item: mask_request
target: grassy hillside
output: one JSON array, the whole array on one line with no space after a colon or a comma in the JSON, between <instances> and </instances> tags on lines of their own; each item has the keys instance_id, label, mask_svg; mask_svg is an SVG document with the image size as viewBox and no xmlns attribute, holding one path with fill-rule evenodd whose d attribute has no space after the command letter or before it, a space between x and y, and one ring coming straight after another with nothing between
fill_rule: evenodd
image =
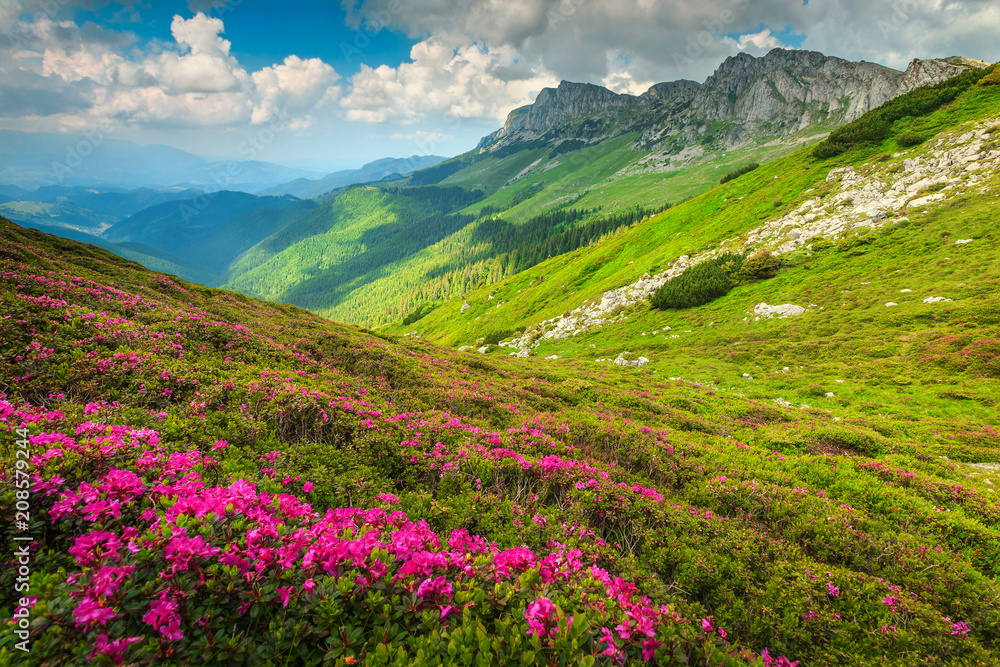
<instances>
[{"instance_id":1,"label":"grassy hillside","mask_svg":"<svg viewBox=\"0 0 1000 667\"><path fill-rule=\"evenodd\" d=\"M819 195L832 201L838 187L826 180L831 171L850 165L871 165L873 182L886 182L904 170L906 160L919 157L933 148L934 141L908 150L891 138L830 159L817 159L810 147L773 162L577 252L558 257L496 285L473 292L465 299L472 307L460 314L461 301L450 303L420 321L417 331L430 339L452 345L469 344L494 332L528 331L545 320L559 316L580 305L599 301L606 291L632 284L646 273L657 274L681 258L725 247L741 250L739 242L752 230L797 210L806 201ZM625 340L642 347L641 332L713 322L712 337L729 327L735 340L746 334L743 319L757 302L785 299L823 305L816 293L824 286L830 312L809 315L836 321L844 315L837 300L842 288L867 298L868 304L897 300L882 281L864 280L878 262L899 264L910 289L932 291L979 283L993 273L992 256L996 246L989 242L990 200L981 187L958 195L948 191L948 201L906 210L904 223L885 225L855 250L841 252L819 245L814 252L804 247L784 257L785 269L777 279L743 287L703 309L662 313L635 306L627 323L608 333L611 340ZM995 87L976 87L950 105L926 116L897 121L895 133L918 131L928 138L942 131L952 136L965 124L1000 116L1000 95ZM965 258L978 257L984 264L965 260L946 273L939 270L938 257L950 244L946 240L978 236L987 242L957 247ZM982 187L995 192L995 172L988 172L993 179ZM942 279L954 271L963 277L952 281ZM579 338L581 345L597 344L584 336ZM777 236L773 246L788 241Z\"/></svg>"},{"instance_id":2,"label":"grassy hillside","mask_svg":"<svg viewBox=\"0 0 1000 667\"><path fill-rule=\"evenodd\" d=\"M523 258L537 255L542 244L552 238L552 251L541 255L540 260L576 247L554 237L577 229L586 236L593 228L610 229L621 225L620 216L642 215L709 189L727 171L751 161L789 152L796 141L746 149L680 166L676 171L643 173L637 164L647 153L629 148L637 135L626 135L593 146L551 156L552 147L529 148L497 156L472 153L413 175L401 188L389 185L352 188L326 197L318 210L252 248L215 282L257 297L293 303L335 320L381 326L448 299L461 296L480 284L493 284L528 267ZM468 205L460 200L444 208L426 205L421 192L467 192ZM545 221L552 215L570 211L586 211L569 222L551 225ZM512 240L508 230L520 225L530 230Z\"/></svg>"},{"instance_id":3,"label":"grassy hillside","mask_svg":"<svg viewBox=\"0 0 1000 667\"><path fill-rule=\"evenodd\" d=\"M26 617L33 660L53 664L169 662L173 664L618 664L813 665L1000 664L1000 514L998 469L1000 444L989 415L969 411L961 420L922 413L901 400L891 415L794 409L650 372L570 360L557 363L458 353L420 340L385 337L330 323L294 307L266 303L154 274L113 255L0 221L0 340L3 477L11 482L0 503L11 517L18 499L28 503L27 527L8 522L5 561L13 560L14 536L32 536L28 598L0 600L3 618ZM8 631L0 641L0 664L16 661L18 636ZM992 369L1000 349L980 346L973 362ZM973 385L984 372L972 367L952 371ZM13 590L15 569L0 571L3 590ZM783 381L812 391L797 371Z\"/></svg>"}]
</instances>

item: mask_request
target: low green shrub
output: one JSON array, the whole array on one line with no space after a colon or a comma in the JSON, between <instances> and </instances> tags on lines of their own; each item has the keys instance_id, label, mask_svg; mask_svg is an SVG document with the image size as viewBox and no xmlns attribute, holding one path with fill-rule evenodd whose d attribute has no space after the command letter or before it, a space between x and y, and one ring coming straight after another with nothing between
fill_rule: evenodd
<instances>
[{"instance_id":1,"label":"low green shrub","mask_svg":"<svg viewBox=\"0 0 1000 667\"><path fill-rule=\"evenodd\" d=\"M916 146L926 141L926 137L915 132L911 131L905 131L896 136L896 142L900 147L907 148Z\"/></svg>"},{"instance_id":2,"label":"low green shrub","mask_svg":"<svg viewBox=\"0 0 1000 667\"><path fill-rule=\"evenodd\" d=\"M760 163L750 163L724 175L720 180L720 185L735 179L760 167Z\"/></svg>"},{"instance_id":3,"label":"low green shrub","mask_svg":"<svg viewBox=\"0 0 1000 667\"><path fill-rule=\"evenodd\" d=\"M680 275L661 286L651 297L651 305L659 310L689 308L703 305L727 294L738 282L738 275L743 263L743 256L731 253L727 253L719 257L703 262L687 269Z\"/></svg>"}]
</instances>

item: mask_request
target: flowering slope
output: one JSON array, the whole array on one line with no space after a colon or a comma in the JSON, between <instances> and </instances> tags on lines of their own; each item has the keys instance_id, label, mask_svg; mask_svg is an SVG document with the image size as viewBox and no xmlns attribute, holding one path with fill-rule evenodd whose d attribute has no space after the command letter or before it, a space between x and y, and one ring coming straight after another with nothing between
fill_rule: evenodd
<instances>
[{"instance_id":1,"label":"flowering slope","mask_svg":"<svg viewBox=\"0 0 1000 667\"><path fill-rule=\"evenodd\" d=\"M16 480L30 477L30 663L39 664L671 664L997 664L1000 507L987 478L969 477L963 461L998 460L1000 440L990 424L914 423L897 430L858 419L831 421L636 373L624 382L615 374L577 368L562 371L452 352L418 341L400 342L326 322L294 307L265 303L152 273L112 255L0 221L0 429L5 516L14 516ZM14 592L15 567L0 570L3 618L25 614ZM10 631L0 639L0 663L24 660ZM16 463L18 431L27 433L29 465ZM8 538L4 563L15 561Z\"/></svg>"}]
</instances>

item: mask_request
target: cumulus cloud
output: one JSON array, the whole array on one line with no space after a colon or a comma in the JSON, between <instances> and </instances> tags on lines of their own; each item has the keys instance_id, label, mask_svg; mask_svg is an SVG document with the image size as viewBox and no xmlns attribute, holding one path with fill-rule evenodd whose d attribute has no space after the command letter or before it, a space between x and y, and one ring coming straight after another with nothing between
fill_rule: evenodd
<instances>
[{"instance_id":1,"label":"cumulus cloud","mask_svg":"<svg viewBox=\"0 0 1000 667\"><path fill-rule=\"evenodd\" d=\"M224 38L224 21L199 13L188 19L175 15L170 26L173 43L154 45L146 54L135 50L132 37L88 24L80 26L69 20L56 20L43 13L26 19L22 11L13 17L19 33L16 45L0 52L0 74L5 82L31 82L20 86L0 86L0 112L57 116L62 129L88 127L102 119L113 118L140 126L173 127L269 123L279 117L291 129L307 129L316 122L318 113L335 108L340 93L338 72L318 58L304 59L291 55L282 62L249 74L231 53L231 43ZM65 103L59 104L60 94L65 94Z\"/></svg>"},{"instance_id":2,"label":"cumulus cloud","mask_svg":"<svg viewBox=\"0 0 1000 667\"><path fill-rule=\"evenodd\" d=\"M723 43L730 44L738 51L750 53L753 55L762 55L775 48L780 48L785 46L778 38L773 35L771 29L765 29L758 32L739 35L737 39L726 37L723 39Z\"/></svg>"},{"instance_id":3,"label":"cumulus cloud","mask_svg":"<svg viewBox=\"0 0 1000 667\"><path fill-rule=\"evenodd\" d=\"M490 49L512 47L536 68L573 81L606 81L622 90L636 90L639 83L687 78L701 81L726 58L742 50L758 55L783 44L779 37L786 29L805 37L803 47L850 59L864 59L900 68L914 57L968 56L992 61L1000 59L1000 6L993 0L902 0L893 3L847 0L840 2L803 2L799 0L527 0L517 0L516 7L502 0L408 0L398 3L394 23L416 38L430 35L452 47L479 41ZM355 21L384 9L385 0L342 0L351 18ZM627 69L617 68L615 60L607 56L624 50L631 56Z\"/></svg>"},{"instance_id":4,"label":"cumulus cloud","mask_svg":"<svg viewBox=\"0 0 1000 667\"><path fill-rule=\"evenodd\" d=\"M266 122L281 111L292 114L313 112L331 107L340 94L340 88L335 85L340 78L339 74L330 66L317 58L303 60L293 55L286 58L282 65L272 65L252 74L252 78L257 94L257 102L252 115L253 122L258 123Z\"/></svg>"},{"instance_id":5,"label":"cumulus cloud","mask_svg":"<svg viewBox=\"0 0 1000 667\"><path fill-rule=\"evenodd\" d=\"M218 93L238 91L247 81L247 74L230 54L231 43L220 36L224 29L223 21L200 13L187 20L175 15L171 25L171 32L181 51L181 55L168 52L160 55L153 67L159 71L146 70L155 76L169 93L177 94L192 93Z\"/></svg>"},{"instance_id":6,"label":"cumulus cloud","mask_svg":"<svg viewBox=\"0 0 1000 667\"><path fill-rule=\"evenodd\" d=\"M541 88L559 82L553 75L521 66L515 49L508 47L491 48L478 44L455 48L436 38L431 38L415 44L410 53L411 61L394 68L385 65L375 68L364 66L351 80L351 89L342 101L348 119L370 122L384 122L390 120L412 122L428 113L438 113L457 118L491 118L502 120L512 107L529 103Z\"/></svg>"}]
</instances>

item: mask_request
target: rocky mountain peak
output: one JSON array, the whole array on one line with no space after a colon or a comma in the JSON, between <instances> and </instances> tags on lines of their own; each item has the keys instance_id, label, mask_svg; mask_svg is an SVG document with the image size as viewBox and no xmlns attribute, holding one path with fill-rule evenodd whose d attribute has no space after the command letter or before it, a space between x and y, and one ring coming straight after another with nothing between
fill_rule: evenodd
<instances>
[{"instance_id":1,"label":"rocky mountain peak","mask_svg":"<svg viewBox=\"0 0 1000 667\"><path fill-rule=\"evenodd\" d=\"M525 141L573 139L591 143L638 129L644 131L636 147L650 149L679 150L684 146L714 142L729 148L756 139L790 136L820 122L825 125L848 122L913 88L941 81L983 63L965 58L913 61L905 74L875 63L849 61L814 51L778 49L758 58L743 52L726 58L703 84L685 80L656 84L640 96L620 94L594 84L563 81L555 88L543 88L533 104L512 111L502 129L484 138L479 148L489 150Z\"/></svg>"},{"instance_id":2,"label":"rocky mountain peak","mask_svg":"<svg viewBox=\"0 0 1000 667\"><path fill-rule=\"evenodd\" d=\"M922 60L915 58L909 64L901 80L895 96L904 94L922 86L935 84L956 76L972 68L981 68L990 65L985 62L958 56L953 56L947 58Z\"/></svg>"}]
</instances>

